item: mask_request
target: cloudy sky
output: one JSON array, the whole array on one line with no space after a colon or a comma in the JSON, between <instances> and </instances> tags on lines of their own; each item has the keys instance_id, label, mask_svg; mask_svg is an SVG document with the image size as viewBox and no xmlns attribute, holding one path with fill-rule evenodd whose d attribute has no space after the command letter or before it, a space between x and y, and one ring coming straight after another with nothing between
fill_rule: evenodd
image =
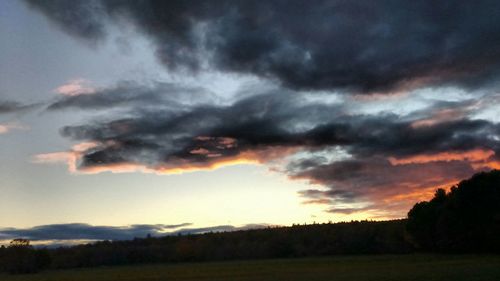
<instances>
[{"instance_id":1,"label":"cloudy sky","mask_svg":"<svg viewBox=\"0 0 500 281\"><path fill-rule=\"evenodd\" d=\"M428 199L437 187L447 187L477 172L500 167L500 2L496 1L205 1L47 0L46 1L0 1L0 233L0 241L22 236L41 241L119 239L184 231L227 230L259 226L364 219L402 218L416 201Z\"/></svg>"}]
</instances>

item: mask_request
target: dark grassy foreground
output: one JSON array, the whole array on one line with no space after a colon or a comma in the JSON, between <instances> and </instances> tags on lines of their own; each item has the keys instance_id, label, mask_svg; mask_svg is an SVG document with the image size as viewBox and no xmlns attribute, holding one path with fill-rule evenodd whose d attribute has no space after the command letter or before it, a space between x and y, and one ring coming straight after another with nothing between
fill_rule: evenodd
<instances>
[{"instance_id":1,"label":"dark grassy foreground","mask_svg":"<svg viewBox=\"0 0 500 281\"><path fill-rule=\"evenodd\" d=\"M491 281L500 280L500 256L444 255L405 255L401 256L342 256L326 258L319 258L226 262L196 263L131 266L104 267L98 268L50 271L29 275L0 275L0 280L5 281L64 281L110 281L114 280L127 281L208 280L235 281L241 280L272 281L280 280L287 281L302 280L306 281L325 280L342 281L389 280L400 281L404 280L423 281L443 280L466 281Z\"/></svg>"}]
</instances>

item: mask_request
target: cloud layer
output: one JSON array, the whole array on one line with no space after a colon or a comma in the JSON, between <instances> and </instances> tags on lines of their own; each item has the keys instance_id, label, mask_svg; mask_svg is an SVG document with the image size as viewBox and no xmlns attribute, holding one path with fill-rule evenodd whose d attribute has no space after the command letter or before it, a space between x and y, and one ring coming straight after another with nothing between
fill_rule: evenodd
<instances>
[{"instance_id":1,"label":"cloud layer","mask_svg":"<svg viewBox=\"0 0 500 281\"><path fill-rule=\"evenodd\" d=\"M201 170L242 163L265 164L295 180L306 180L312 187L299 193L307 204L325 204L327 212L346 214L361 212L372 218L402 216L415 201L425 199L437 187L446 187L483 169L500 168L500 127L495 116L481 116L484 111L499 108L500 40L500 1L378 1L374 2L340 1L169 1L26 1L67 33L97 45L106 38L114 25L132 29L151 40L158 59L171 72L191 73L210 71L257 76L275 87L269 90L255 84L233 100L218 100L217 96L203 88L158 82L147 84L121 82L114 86L82 91L81 83L70 83L48 107L47 111L90 110L98 113L95 119L61 128L61 135L79 143L70 150L35 156L37 162L65 161L73 172L87 173L140 171L163 174ZM419 90L431 92L422 106L415 107ZM389 98L408 101L390 105Z\"/></svg>"},{"instance_id":2,"label":"cloud layer","mask_svg":"<svg viewBox=\"0 0 500 281\"><path fill-rule=\"evenodd\" d=\"M175 225L165 225L161 224L151 225L135 225L119 227L109 226L93 226L86 224L75 223L73 224L58 224L37 226L32 228L22 229L10 228L0 229L0 237L7 239L22 237L33 240L121 240L132 239L135 237L144 237L149 234L152 235L157 235L183 227L191 225L186 223Z\"/></svg>"},{"instance_id":3,"label":"cloud layer","mask_svg":"<svg viewBox=\"0 0 500 281\"><path fill-rule=\"evenodd\" d=\"M149 235L155 237L168 235L189 234L197 234L209 232L219 232L261 228L268 225L256 224L251 224L238 227L230 225L224 225L209 227L193 228L190 223L185 223L172 225L156 224L146 224L123 226L95 226L87 224L76 223L70 224L57 224L36 226L31 228L0 228L0 243L4 240L7 244L11 239L22 238L28 239L33 241L35 245L46 245L51 246L70 245L74 242L78 243L85 242L93 242L103 240L130 240L136 238L144 238Z\"/></svg>"},{"instance_id":4,"label":"cloud layer","mask_svg":"<svg viewBox=\"0 0 500 281\"><path fill-rule=\"evenodd\" d=\"M52 111L73 108L115 111L119 113L104 115L90 123L63 127L60 134L81 143L70 151L38 155L36 161L41 162L66 161L73 172L94 173L107 171L116 172L137 171L159 173L174 173L217 168L222 166L243 163L266 164L294 179L305 180L322 188L301 191L306 203L317 203L332 206L326 210L333 213L372 212L372 216L400 215L414 202L426 198L437 187L447 187L479 170L499 167L500 143L500 125L489 120L471 119L469 115L481 110L482 106L469 100L458 102L434 102L424 110L417 110L401 116L393 113L371 114L353 113L353 106L344 102L326 103L320 98L313 99L314 94L302 94L282 89L260 91L254 87L255 94L235 101L231 104L220 104L203 100L199 102L181 102L184 97L191 100L189 95L174 96L175 107L168 102L172 88L159 84L144 86L122 82L121 86L97 91L91 95L64 96L47 107ZM196 95L204 96L201 89L197 89Z\"/></svg>"},{"instance_id":5,"label":"cloud layer","mask_svg":"<svg viewBox=\"0 0 500 281\"><path fill-rule=\"evenodd\" d=\"M198 1L70 1L28 1L30 6L42 12L62 29L70 34L94 43L106 38L110 24L131 25L154 42L158 59L170 69L180 69L200 70L208 67L223 71L251 74L278 80L285 86L296 89L342 89L351 92L391 92L437 84L452 84L468 88L489 85L495 82L500 70L500 21L496 15L500 10L500 3L494 0L466 1L430 1L409 2L387 0L374 2L340 1L317 1L310 3L299 0L249 1L242 0Z\"/></svg>"}]
</instances>

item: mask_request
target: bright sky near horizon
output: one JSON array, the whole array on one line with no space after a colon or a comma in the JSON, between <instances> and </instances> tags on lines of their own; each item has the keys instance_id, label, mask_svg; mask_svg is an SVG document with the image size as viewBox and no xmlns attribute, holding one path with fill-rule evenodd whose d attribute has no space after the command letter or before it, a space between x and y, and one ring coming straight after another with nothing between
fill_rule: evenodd
<instances>
[{"instance_id":1,"label":"bright sky near horizon","mask_svg":"<svg viewBox=\"0 0 500 281\"><path fill-rule=\"evenodd\" d=\"M246 227L363 219L401 218L415 202L429 198L437 187L447 187L479 171L500 168L500 52L500 21L490 16L500 4L479 3L433 7L382 1L378 5L333 1L292 1L287 6L277 0L264 3L241 1L160 2L108 1L2 1L0 8L0 240L26 234L36 240L107 239L106 235L46 235L65 231L109 233L109 239L190 229Z\"/></svg>"}]
</instances>

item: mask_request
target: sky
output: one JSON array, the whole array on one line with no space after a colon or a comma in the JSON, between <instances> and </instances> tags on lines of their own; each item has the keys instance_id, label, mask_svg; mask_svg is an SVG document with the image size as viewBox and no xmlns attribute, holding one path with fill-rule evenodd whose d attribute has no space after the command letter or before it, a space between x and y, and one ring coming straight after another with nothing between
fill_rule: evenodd
<instances>
[{"instance_id":1,"label":"sky","mask_svg":"<svg viewBox=\"0 0 500 281\"><path fill-rule=\"evenodd\" d=\"M141 236L243 229L273 225L368 219L377 220L403 218L414 203L431 198L436 188L447 188L480 171L500 169L500 25L498 1L311 1L129 1L125 0L21 1L0 0L0 242L22 236L40 243L79 242L107 239L128 239Z\"/></svg>"}]
</instances>

